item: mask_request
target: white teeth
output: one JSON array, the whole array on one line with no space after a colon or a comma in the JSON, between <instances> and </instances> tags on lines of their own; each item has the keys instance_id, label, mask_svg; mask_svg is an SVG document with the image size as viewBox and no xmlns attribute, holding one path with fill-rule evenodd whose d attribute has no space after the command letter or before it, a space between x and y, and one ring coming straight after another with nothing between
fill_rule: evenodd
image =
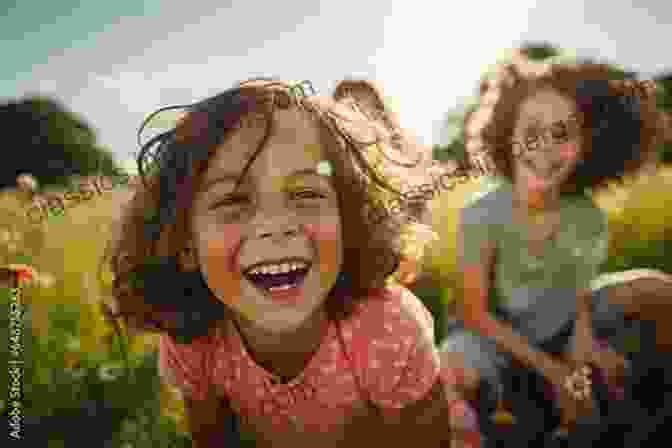
<instances>
[{"instance_id":1,"label":"white teeth","mask_svg":"<svg viewBox=\"0 0 672 448\"><path fill-rule=\"evenodd\" d=\"M294 270L307 268L305 267L309 266L304 262L290 262L292 263L287 263L267 265L263 265L259 267L253 269L248 273L253 274L271 274L286 273Z\"/></svg>"},{"instance_id":2,"label":"white teeth","mask_svg":"<svg viewBox=\"0 0 672 448\"><path fill-rule=\"evenodd\" d=\"M281 285L283 286L273 287L269 288L269 291L286 290L291 288L295 285Z\"/></svg>"}]
</instances>

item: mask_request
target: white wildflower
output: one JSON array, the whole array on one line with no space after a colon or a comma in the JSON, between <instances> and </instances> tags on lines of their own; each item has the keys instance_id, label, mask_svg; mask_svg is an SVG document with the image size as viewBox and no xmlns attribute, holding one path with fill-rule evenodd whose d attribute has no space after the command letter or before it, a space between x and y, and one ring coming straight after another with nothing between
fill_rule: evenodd
<instances>
[{"instance_id":1,"label":"white wildflower","mask_svg":"<svg viewBox=\"0 0 672 448\"><path fill-rule=\"evenodd\" d=\"M123 366L119 363L109 363L99 367L98 372L100 379L104 381L112 381L121 376L123 370Z\"/></svg>"}]
</instances>

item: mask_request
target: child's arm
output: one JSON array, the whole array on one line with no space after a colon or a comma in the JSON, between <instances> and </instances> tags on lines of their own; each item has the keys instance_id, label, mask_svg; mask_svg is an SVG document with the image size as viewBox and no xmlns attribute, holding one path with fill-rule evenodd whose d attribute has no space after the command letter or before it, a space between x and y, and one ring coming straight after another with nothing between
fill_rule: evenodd
<instances>
[{"instance_id":1,"label":"child's arm","mask_svg":"<svg viewBox=\"0 0 672 448\"><path fill-rule=\"evenodd\" d=\"M459 413L465 405L451 386L456 382L449 367L442 369L438 352L434 342L434 331L433 318L417 297L404 288L399 288L386 300L372 298L364 306L365 310L353 320L353 333L350 345L353 349L353 359L362 389L373 407L373 413L350 430L348 441L357 440L357 445L365 446L369 444L408 448L411 444L432 447L447 446L448 442L467 433L473 439L481 440L475 420L471 426L463 424L464 420Z\"/></svg>"},{"instance_id":2,"label":"child's arm","mask_svg":"<svg viewBox=\"0 0 672 448\"><path fill-rule=\"evenodd\" d=\"M192 437L194 448L224 448L228 446L236 446L237 441L230 439L229 425L227 423L231 421L234 416L229 406L227 401L214 396L201 400L196 400L186 396L185 401L188 421Z\"/></svg>"},{"instance_id":3,"label":"child's arm","mask_svg":"<svg viewBox=\"0 0 672 448\"><path fill-rule=\"evenodd\" d=\"M579 363L588 363L593 361L594 338L592 324L592 295L591 283L597 276L601 265L607 257L608 249L608 222L606 214L590 203L589 213L584 220L584 228L592 229L587 238L579 240L576 244L582 256L582 261L586 264L580 266L576 302L576 318L574 332L574 346L572 352L572 359Z\"/></svg>"},{"instance_id":4,"label":"child's arm","mask_svg":"<svg viewBox=\"0 0 672 448\"><path fill-rule=\"evenodd\" d=\"M177 389L185 401L187 416L195 448L220 448L230 446L236 446L238 435L231 432L234 415L226 399L213 393L208 380L209 376L206 372L206 355L210 348L206 340L200 339L189 344L177 344L167 335L161 335L159 346L159 372L162 379L165 383Z\"/></svg>"},{"instance_id":5,"label":"child's arm","mask_svg":"<svg viewBox=\"0 0 672 448\"><path fill-rule=\"evenodd\" d=\"M488 218L482 214L477 214L474 210L464 209L458 233L458 257L457 266L458 272L462 272L462 290L461 313L465 326L493 339L500 348L510 353L524 364L540 372L549 379L557 374L560 370L557 362L543 352L532 347L526 338L517 333L509 324L500 321L489 314L487 306L492 272L495 259L495 246L488 233L488 228L483 225L483 220Z\"/></svg>"},{"instance_id":6,"label":"child's arm","mask_svg":"<svg viewBox=\"0 0 672 448\"><path fill-rule=\"evenodd\" d=\"M463 288L462 317L466 327L475 330L484 335L493 339L500 348L510 353L523 363L549 377L555 369L557 363L542 351L533 348L527 339L516 332L512 326L505 322L500 321L489 314L486 307L487 299L487 278L486 269L477 265L467 265L462 268L463 276Z\"/></svg>"},{"instance_id":7,"label":"child's arm","mask_svg":"<svg viewBox=\"0 0 672 448\"><path fill-rule=\"evenodd\" d=\"M574 346L572 355L573 361L583 364L589 363L592 359L591 353L593 348L593 336L591 308L592 290L581 290L577 292L577 314L574 331Z\"/></svg>"},{"instance_id":8,"label":"child's arm","mask_svg":"<svg viewBox=\"0 0 672 448\"><path fill-rule=\"evenodd\" d=\"M439 379L429 392L426 397L403 408L398 416L385 416L386 433L389 439L388 445L406 447L415 445L425 447L454 447L475 448L480 447L480 440L481 436L478 426L476 415L469 405L459 396L452 386Z\"/></svg>"}]
</instances>

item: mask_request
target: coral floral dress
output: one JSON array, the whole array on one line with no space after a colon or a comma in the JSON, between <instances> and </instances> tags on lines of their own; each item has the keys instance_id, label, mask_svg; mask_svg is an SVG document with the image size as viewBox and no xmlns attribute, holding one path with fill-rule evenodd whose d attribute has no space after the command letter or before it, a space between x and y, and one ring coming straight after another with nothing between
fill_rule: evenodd
<instances>
[{"instance_id":1,"label":"coral floral dress","mask_svg":"<svg viewBox=\"0 0 672 448\"><path fill-rule=\"evenodd\" d=\"M231 322L218 334L194 339L190 344L178 345L167 335L162 335L160 341L160 370L165 379L195 400L204 399L210 392L228 398L232 408L243 423L263 432L269 431L336 432L347 423L352 415L372 404L383 414L394 414L407 405L425 397L440 376L451 382L455 377L448 367L441 371L439 357L434 341L433 318L417 297L403 287L391 287L374 291L366 301L359 303L348 318L337 322L331 321L323 342L300 375L287 383L257 364L248 353L235 325Z\"/></svg>"}]
</instances>

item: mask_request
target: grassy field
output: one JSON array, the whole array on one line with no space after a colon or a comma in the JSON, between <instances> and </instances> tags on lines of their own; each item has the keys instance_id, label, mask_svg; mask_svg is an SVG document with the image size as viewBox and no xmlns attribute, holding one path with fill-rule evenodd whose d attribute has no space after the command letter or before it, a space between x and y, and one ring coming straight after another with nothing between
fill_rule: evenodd
<instances>
[{"instance_id":1,"label":"grassy field","mask_svg":"<svg viewBox=\"0 0 672 448\"><path fill-rule=\"evenodd\" d=\"M31 225L25 216L27 204L17 191L0 192L0 264L23 263L33 266L39 272L36 281L25 287L24 297L31 307L31 320L36 337L48 339L55 328L51 313L56 307L77 306L81 314L80 325L67 348L69 362L86 357L104 362L113 342L112 329L104 320L97 305L108 293L111 276L107 271L98 279L97 269L112 226L123 205L131 196L130 190L123 187L98 196L67 210L65 216L48 218L42 225ZM651 175L627 183L596 196L597 203L608 212L611 232L609 260L604 270L611 271L639 267L656 268L672 272L669 250L672 239L672 167L666 167ZM428 250L425 267L435 285L442 293L437 295L443 303L427 304L431 308L445 306L455 299L452 289L455 279L455 234L457 213L469 195L480 189L479 181L474 181L444 192L431 203L434 228L441 238ZM174 391L163 388L161 394L163 413L174 419L181 432L186 429L183 419L183 404ZM131 350L138 356L155 351L156 336L133 337Z\"/></svg>"}]
</instances>

